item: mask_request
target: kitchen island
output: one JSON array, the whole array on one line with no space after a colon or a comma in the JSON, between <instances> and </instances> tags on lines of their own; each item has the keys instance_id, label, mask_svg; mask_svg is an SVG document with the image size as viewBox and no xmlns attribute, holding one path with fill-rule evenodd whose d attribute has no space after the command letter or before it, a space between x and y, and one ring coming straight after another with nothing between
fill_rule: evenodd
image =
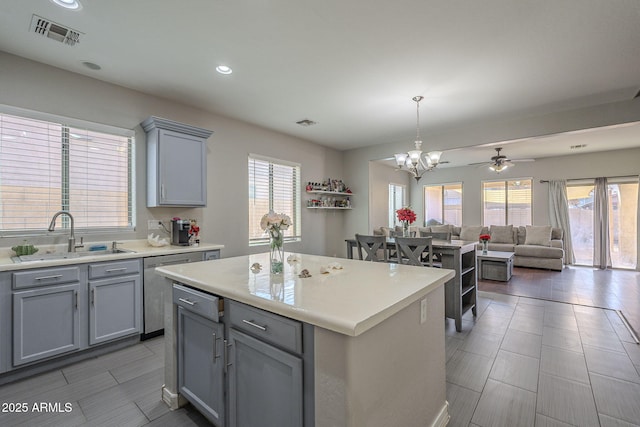
<instances>
[{"instance_id":1,"label":"kitchen island","mask_svg":"<svg viewBox=\"0 0 640 427\"><path fill-rule=\"evenodd\" d=\"M300 254L288 254L298 258L286 264L283 276L269 275L267 253L158 268L157 272L167 278L167 290L175 282L221 297L225 308L222 318L233 317L236 305L257 309L304 325L302 341L306 340L304 362L304 426L444 426L448 421L445 380L444 297L444 283L455 275L451 270L359 261ZM167 299L165 314L165 381L162 398L174 409L183 403L178 393L177 328L178 307ZM312 277L299 278L302 269L308 270ZM256 262L264 266L259 272L251 268ZM231 306L235 307L228 317L227 308ZM227 331L232 334L234 328L227 325Z\"/></svg>"}]
</instances>

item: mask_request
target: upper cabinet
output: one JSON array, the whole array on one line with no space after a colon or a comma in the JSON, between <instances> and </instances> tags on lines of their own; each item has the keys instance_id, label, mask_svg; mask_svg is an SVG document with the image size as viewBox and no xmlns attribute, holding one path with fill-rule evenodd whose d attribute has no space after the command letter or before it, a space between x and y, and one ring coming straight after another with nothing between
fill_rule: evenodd
<instances>
[{"instance_id":1,"label":"upper cabinet","mask_svg":"<svg viewBox=\"0 0 640 427\"><path fill-rule=\"evenodd\" d=\"M201 207L206 206L206 183L207 179L206 160L206 140L213 132L208 130L152 116L140 123L147 134L147 207L172 206Z\"/></svg>"}]
</instances>

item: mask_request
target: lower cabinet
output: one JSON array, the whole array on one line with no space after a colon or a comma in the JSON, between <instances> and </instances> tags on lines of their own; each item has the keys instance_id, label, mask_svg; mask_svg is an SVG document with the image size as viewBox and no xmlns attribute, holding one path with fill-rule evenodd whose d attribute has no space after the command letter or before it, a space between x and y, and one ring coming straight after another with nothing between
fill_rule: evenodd
<instances>
[{"instance_id":1,"label":"lower cabinet","mask_svg":"<svg viewBox=\"0 0 640 427\"><path fill-rule=\"evenodd\" d=\"M302 396L313 396L313 374L308 372L306 385L304 379L303 367L311 369L314 364L306 362L303 344L303 326L300 322L225 298L224 305L219 297L179 284L173 284L173 301L177 306L178 327L177 338L178 392L218 427L296 427L313 425L313 415L312 402L306 402ZM307 338L312 341L314 333L310 332Z\"/></svg>"},{"instance_id":2,"label":"lower cabinet","mask_svg":"<svg viewBox=\"0 0 640 427\"><path fill-rule=\"evenodd\" d=\"M89 282L89 344L93 345L140 332L141 304L141 282L140 275L98 280Z\"/></svg>"},{"instance_id":3,"label":"lower cabinet","mask_svg":"<svg viewBox=\"0 0 640 427\"><path fill-rule=\"evenodd\" d=\"M141 261L136 259L37 269L29 269L11 273L12 336L11 340L13 345L11 370L33 362L42 362L70 352L84 350L92 346L140 333L142 304L141 297Z\"/></svg>"},{"instance_id":4,"label":"lower cabinet","mask_svg":"<svg viewBox=\"0 0 640 427\"><path fill-rule=\"evenodd\" d=\"M178 382L179 392L212 422L219 426L225 426L224 395L224 324L209 320L182 307L178 307Z\"/></svg>"},{"instance_id":5,"label":"lower cabinet","mask_svg":"<svg viewBox=\"0 0 640 427\"><path fill-rule=\"evenodd\" d=\"M229 427L293 427L303 425L303 382L302 359L246 334L231 328L229 334L229 367L228 371L229 393Z\"/></svg>"},{"instance_id":6,"label":"lower cabinet","mask_svg":"<svg viewBox=\"0 0 640 427\"><path fill-rule=\"evenodd\" d=\"M16 366L48 358L80 348L79 301L80 283L48 286L13 292L13 365Z\"/></svg>"},{"instance_id":7,"label":"lower cabinet","mask_svg":"<svg viewBox=\"0 0 640 427\"><path fill-rule=\"evenodd\" d=\"M142 301L141 278L142 265L139 259L88 264L89 290L89 344L93 345L141 332Z\"/></svg>"}]
</instances>

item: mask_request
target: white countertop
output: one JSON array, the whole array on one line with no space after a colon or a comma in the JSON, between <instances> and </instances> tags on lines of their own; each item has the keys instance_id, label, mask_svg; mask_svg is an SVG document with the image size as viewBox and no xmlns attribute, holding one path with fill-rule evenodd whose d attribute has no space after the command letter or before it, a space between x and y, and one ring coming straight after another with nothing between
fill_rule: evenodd
<instances>
[{"instance_id":1,"label":"white countertop","mask_svg":"<svg viewBox=\"0 0 640 427\"><path fill-rule=\"evenodd\" d=\"M15 253L9 248L0 248L0 271L9 271L76 264L123 259L130 259L154 256L223 249L225 245L201 243L197 246L170 246L154 247L149 245L146 239L128 240L119 241L118 248L133 251L106 255L88 255L74 258L42 261L21 263L14 263L11 258ZM53 246L48 247L40 245L38 254L44 253L65 251L66 246L62 249ZM104 242L90 242L85 244L85 248L78 248L78 252L86 252L90 246L102 243ZM111 249L111 242L107 242L107 248Z\"/></svg>"},{"instance_id":2,"label":"white countertop","mask_svg":"<svg viewBox=\"0 0 640 427\"><path fill-rule=\"evenodd\" d=\"M222 297L228 298L278 314L346 335L355 336L359 335L421 298L454 276L453 270L361 261L302 254L293 254L300 258L298 262L285 264L284 275L269 275L268 253L259 254L156 268L158 273L171 279ZM344 268L325 274L320 273L320 268L336 262ZM250 268L256 261L264 267L255 275ZM306 268L313 277L299 278L298 273ZM284 253L287 258L292 253ZM420 314L416 313L416 323Z\"/></svg>"}]
</instances>

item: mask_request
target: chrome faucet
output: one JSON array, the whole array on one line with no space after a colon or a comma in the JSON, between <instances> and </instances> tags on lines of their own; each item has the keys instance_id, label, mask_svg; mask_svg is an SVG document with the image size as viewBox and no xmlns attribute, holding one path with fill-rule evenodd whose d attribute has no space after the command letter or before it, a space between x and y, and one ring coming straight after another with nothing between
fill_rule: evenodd
<instances>
[{"instance_id":1,"label":"chrome faucet","mask_svg":"<svg viewBox=\"0 0 640 427\"><path fill-rule=\"evenodd\" d=\"M70 231L70 235L68 241L68 252L76 252L76 247L82 247L83 245L76 246L75 242L74 225L74 219L70 212L62 210L55 213L48 227L48 231L54 231L55 228L55 224L57 217L63 214L67 215L69 217L71 226Z\"/></svg>"}]
</instances>

